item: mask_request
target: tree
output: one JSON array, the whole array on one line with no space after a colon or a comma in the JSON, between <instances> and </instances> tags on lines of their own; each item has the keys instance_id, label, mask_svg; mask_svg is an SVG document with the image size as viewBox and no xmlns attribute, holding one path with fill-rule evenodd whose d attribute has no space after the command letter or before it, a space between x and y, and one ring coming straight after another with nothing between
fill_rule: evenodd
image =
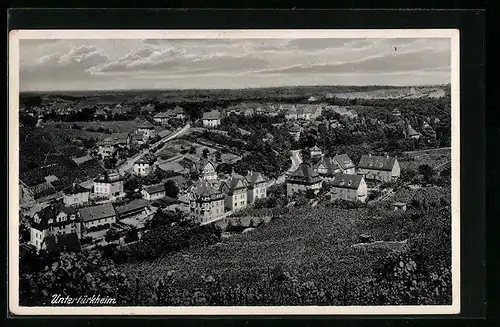
<instances>
[{"instance_id":1,"label":"tree","mask_svg":"<svg viewBox=\"0 0 500 327\"><path fill-rule=\"evenodd\" d=\"M126 234L124 239L125 243L129 243L137 241L139 239L138 235L138 231L136 227L134 225Z\"/></svg>"},{"instance_id":2,"label":"tree","mask_svg":"<svg viewBox=\"0 0 500 327\"><path fill-rule=\"evenodd\" d=\"M308 199L314 199L316 196L315 190L311 189L308 189L305 194L305 197Z\"/></svg>"},{"instance_id":3,"label":"tree","mask_svg":"<svg viewBox=\"0 0 500 327\"><path fill-rule=\"evenodd\" d=\"M165 186L165 195L172 198L176 199L178 196L179 190L175 182L171 180L167 180L164 186Z\"/></svg>"},{"instance_id":4,"label":"tree","mask_svg":"<svg viewBox=\"0 0 500 327\"><path fill-rule=\"evenodd\" d=\"M202 157L203 159L207 159L208 158L209 150L206 148L205 148L202 153Z\"/></svg>"},{"instance_id":5,"label":"tree","mask_svg":"<svg viewBox=\"0 0 500 327\"><path fill-rule=\"evenodd\" d=\"M216 151L215 156L216 161L218 162L222 161L221 160L222 153L220 151Z\"/></svg>"},{"instance_id":6,"label":"tree","mask_svg":"<svg viewBox=\"0 0 500 327\"><path fill-rule=\"evenodd\" d=\"M300 153L301 153L302 160L304 164L310 165L311 163L311 153L309 148L307 147L303 149L302 149Z\"/></svg>"},{"instance_id":7,"label":"tree","mask_svg":"<svg viewBox=\"0 0 500 327\"><path fill-rule=\"evenodd\" d=\"M19 226L19 242L22 243L26 243L30 241L30 229L28 221L29 220L25 217L26 218L21 219Z\"/></svg>"},{"instance_id":8,"label":"tree","mask_svg":"<svg viewBox=\"0 0 500 327\"><path fill-rule=\"evenodd\" d=\"M189 149L189 153L192 154L196 154L196 149L192 144Z\"/></svg>"},{"instance_id":9,"label":"tree","mask_svg":"<svg viewBox=\"0 0 500 327\"><path fill-rule=\"evenodd\" d=\"M427 164L422 164L424 165L420 165L418 168L419 173L423 176L424 181L426 184L431 182L434 176L434 170Z\"/></svg>"},{"instance_id":10,"label":"tree","mask_svg":"<svg viewBox=\"0 0 500 327\"><path fill-rule=\"evenodd\" d=\"M105 235L105 241L109 243L113 242L117 240L119 240L120 236L116 229L112 228L108 230Z\"/></svg>"},{"instance_id":11,"label":"tree","mask_svg":"<svg viewBox=\"0 0 500 327\"><path fill-rule=\"evenodd\" d=\"M93 251L86 253L62 253L59 258L39 272L28 274L24 274L20 276L20 295L21 305L32 306L45 306L50 305L54 295L59 294L63 297L70 296L68 297L77 298L85 296L91 297L99 294L101 299L105 297L116 298L117 304L130 303L133 299L130 293L130 283L126 276L118 271L113 263L109 260L103 259L97 251ZM74 305L86 305L84 304L78 304L74 303Z\"/></svg>"},{"instance_id":12,"label":"tree","mask_svg":"<svg viewBox=\"0 0 500 327\"><path fill-rule=\"evenodd\" d=\"M151 230L157 228L164 226L170 226L174 223L180 223L187 220L186 216L183 212L178 209L174 211L167 210L167 211L158 210L153 216L146 224L146 228Z\"/></svg>"}]
</instances>

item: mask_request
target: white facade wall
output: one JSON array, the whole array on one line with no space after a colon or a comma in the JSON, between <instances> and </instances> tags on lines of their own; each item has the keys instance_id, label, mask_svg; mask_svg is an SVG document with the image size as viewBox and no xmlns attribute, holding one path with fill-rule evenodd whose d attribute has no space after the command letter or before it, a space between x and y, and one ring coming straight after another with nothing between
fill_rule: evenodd
<instances>
[{"instance_id":1,"label":"white facade wall","mask_svg":"<svg viewBox=\"0 0 500 327\"><path fill-rule=\"evenodd\" d=\"M133 171L134 175L141 176L146 176L154 172L155 168L154 164L152 165L151 165L147 163L134 163L133 166Z\"/></svg>"},{"instance_id":2,"label":"white facade wall","mask_svg":"<svg viewBox=\"0 0 500 327\"><path fill-rule=\"evenodd\" d=\"M203 125L204 127L213 128L220 126L221 122L220 123L220 119L203 119Z\"/></svg>"},{"instance_id":3,"label":"white facade wall","mask_svg":"<svg viewBox=\"0 0 500 327\"><path fill-rule=\"evenodd\" d=\"M95 182L94 183L94 193L98 195L111 196L124 193L124 185L123 180L122 180L111 183Z\"/></svg>"},{"instance_id":4,"label":"white facade wall","mask_svg":"<svg viewBox=\"0 0 500 327\"><path fill-rule=\"evenodd\" d=\"M142 190L141 193L144 199L149 201L153 201L165 197L165 191L155 193L151 194L146 191L147 190Z\"/></svg>"},{"instance_id":5,"label":"white facade wall","mask_svg":"<svg viewBox=\"0 0 500 327\"><path fill-rule=\"evenodd\" d=\"M91 227L100 226L106 224L110 224L110 225L116 222L116 216L112 216L112 217L105 218L93 220L91 221L83 222L83 226L86 230L87 229Z\"/></svg>"},{"instance_id":6,"label":"white facade wall","mask_svg":"<svg viewBox=\"0 0 500 327\"><path fill-rule=\"evenodd\" d=\"M82 192L84 193L72 194L64 194L63 197L63 201L66 207L67 206L73 206L83 204L88 202L89 200L89 196L90 192Z\"/></svg>"},{"instance_id":7,"label":"white facade wall","mask_svg":"<svg viewBox=\"0 0 500 327\"><path fill-rule=\"evenodd\" d=\"M317 182L317 183L309 185L297 184L291 183L287 183L287 196L290 197L295 193L303 192L307 192L307 190L311 189L315 191L315 193L319 192L319 191L322 187L322 181Z\"/></svg>"},{"instance_id":8,"label":"white facade wall","mask_svg":"<svg viewBox=\"0 0 500 327\"><path fill-rule=\"evenodd\" d=\"M234 192L234 193L235 194L226 196L225 201L226 206L230 208L230 210L235 211L237 211L247 207L247 202L248 204L247 197L247 193L246 189L242 189Z\"/></svg>"}]
</instances>

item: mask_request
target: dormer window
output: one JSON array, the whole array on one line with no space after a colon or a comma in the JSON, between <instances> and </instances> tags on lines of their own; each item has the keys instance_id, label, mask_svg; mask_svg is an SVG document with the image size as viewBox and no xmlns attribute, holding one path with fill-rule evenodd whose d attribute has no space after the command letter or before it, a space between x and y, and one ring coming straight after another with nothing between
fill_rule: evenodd
<instances>
[{"instance_id":1,"label":"dormer window","mask_svg":"<svg viewBox=\"0 0 500 327\"><path fill-rule=\"evenodd\" d=\"M48 222L48 224L52 224L53 223L53 219L49 219ZM37 222L40 222L40 220L38 217Z\"/></svg>"}]
</instances>

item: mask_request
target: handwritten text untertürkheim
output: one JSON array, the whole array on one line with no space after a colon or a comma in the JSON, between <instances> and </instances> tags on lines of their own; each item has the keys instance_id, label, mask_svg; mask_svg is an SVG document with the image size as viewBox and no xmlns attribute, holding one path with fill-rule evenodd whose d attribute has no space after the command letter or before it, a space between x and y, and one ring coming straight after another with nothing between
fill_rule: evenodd
<instances>
[{"instance_id":1,"label":"handwritten text untert\u00fcrkheim","mask_svg":"<svg viewBox=\"0 0 500 327\"><path fill-rule=\"evenodd\" d=\"M105 305L116 304L116 299L109 297L101 297L99 294L90 296L84 295L85 296L74 297L64 296L60 294L54 294L52 297L51 304L74 305Z\"/></svg>"}]
</instances>

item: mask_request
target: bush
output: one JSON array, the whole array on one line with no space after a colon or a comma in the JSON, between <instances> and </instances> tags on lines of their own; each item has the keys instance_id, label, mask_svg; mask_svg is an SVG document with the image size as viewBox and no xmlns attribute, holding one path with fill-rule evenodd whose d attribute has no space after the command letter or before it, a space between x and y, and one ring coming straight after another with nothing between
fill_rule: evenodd
<instances>
[{"instance_id":1,"label":"bush","mask_svg":"<svg viewBox=\"0 0 500 327\"><path fill-rule=\"evenodd\" d=\"M363 203L358 201L351 201L340 199L339 199L331 202L329 205L330 206L336 207L344 209L354 209L361 208L367 206Z\"/></svg>"},{"instance_id":2,"label":"bush","mask_svg":"<svg viewBox=\"0 0 500 327\"><path fill-rule=\"evenodd\" d=\"M88 237L82 237L80 240L81 245L83 245L92 244L93 242L93 238L90 236L86 236Z\"/></svg>"}]
</instances>

